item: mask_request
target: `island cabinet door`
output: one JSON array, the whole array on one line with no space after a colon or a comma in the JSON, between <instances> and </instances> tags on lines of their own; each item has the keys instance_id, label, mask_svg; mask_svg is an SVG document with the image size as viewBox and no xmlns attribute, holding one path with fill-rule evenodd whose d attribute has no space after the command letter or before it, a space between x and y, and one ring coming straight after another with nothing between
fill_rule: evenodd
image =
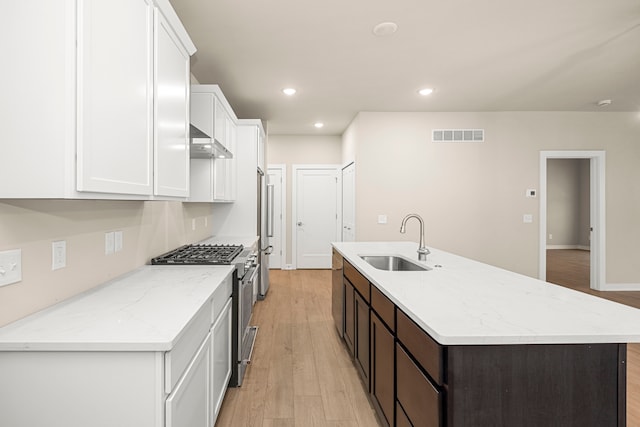
<instances>
[{"instance_id":1,"label":"island cabinet door","mask_svg":"<svg viewBox=\"0 0 640 427\"><path fill-rule=\"evenodd\" d=\"M369 334L370 326L370 310L369 306L359 293L355 292L354 299L355 307L356 337L354 353L356 365L365 385L365 387L369 392L369 387L370 347L370 338Z\"/></svg>"},{"instance_id":2,"label":"island cabinet door","mask_svg":"<svg viewBox=\"0 0 640 427\"><path fill-rule=\"evenodd\" d=\"M380 418L386 426L393 426L395 401L394 394L395 370L394 372L395 358L395 342L394 337L376 313L372 311L370 327L371 331L370 372L370 391L374 406Z\"/></svg>"},{"instance_id":3,"label":"island cabinet door","mask_svg":"<svg viewBox=\"0 0 640 427\"><path fill-rule=\"evenodd\" d=\"M396 397L398 405L398 412L404 411L406 418L410 421L410 425L414 427L441 427L443 418L442 413L442 396L438 389L436 389L422 371L413 361L400 345L396 343L396 380L397 388Z\"/></svg>"},{"instance_id":4,"label":"island cabinet door","mask_svg":"<svg viewBox=\"0 0 640 427\"><path fill-rule=\"evenodd\" d=\"M355 343L355 318L354 313L355 309L354 296L354 290L352 285L345 279L343 283L344 287L344 339L351 354L354 355Z\"/></svg>"}]
</instances>

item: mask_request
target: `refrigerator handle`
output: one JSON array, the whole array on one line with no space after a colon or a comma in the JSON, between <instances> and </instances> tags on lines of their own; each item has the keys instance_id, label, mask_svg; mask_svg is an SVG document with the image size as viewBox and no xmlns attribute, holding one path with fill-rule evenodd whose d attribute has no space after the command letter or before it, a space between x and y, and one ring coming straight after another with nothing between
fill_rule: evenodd
<instances>
[{"instance_id":1,"label":"refrigerator handle","mask_svg":"<svg viewBox=\"0 0 640 427\"><path fill-rule=\"evenodd\" d=\"M274 191L274 185L270 183L267 187L267 237L273 237L274 233L274 205L273 201Z\"/></svg>"}]
</instances>

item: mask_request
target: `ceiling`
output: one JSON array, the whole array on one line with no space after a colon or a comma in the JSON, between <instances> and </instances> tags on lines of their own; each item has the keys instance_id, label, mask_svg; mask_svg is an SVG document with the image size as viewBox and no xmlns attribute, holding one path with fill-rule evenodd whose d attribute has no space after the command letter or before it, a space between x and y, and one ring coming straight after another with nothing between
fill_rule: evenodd
<instances>
[{"instance_id":1,"label":"ceiling","mask_svg":"<svg viewBox=\"0 0 640 427\"><path fill-rule=\"evenodd\" d=\"M458 111L640 111L640 1L636 0L203 0L170 0L198 49L192 59L192 72L199 82L219 85L239 118L259 118L266 120L269 134L340 135L359 111L410 112ZM396 23L399 30L390 36L378 37L372 32L374 25L390 21ZM425 97L418 96L417 90L424 87L435 87L435 93ZM297 88L297 94L288 98L280 91L287 86ZM612 105L598 108L596 102L611 98ZM317 120L326 124L321 130L312 126Z\"/></svg>"}]
</instances>

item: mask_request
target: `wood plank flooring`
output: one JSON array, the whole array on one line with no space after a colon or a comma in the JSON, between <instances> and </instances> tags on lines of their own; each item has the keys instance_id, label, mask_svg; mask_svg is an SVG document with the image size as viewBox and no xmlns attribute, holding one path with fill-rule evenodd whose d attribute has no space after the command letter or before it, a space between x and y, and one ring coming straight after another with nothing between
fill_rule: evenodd
<instances>
[{"instance_id":1,"label":"wood plank flooring","mask_svg":"<svg viewBox=\"0 0 640 427\"><path fill-rule=\"evenodd\" d=\"M331 316L331 270L295 270L291 271L271 270L271 286L267 299L255 305L251 323L259 326L252 364L248 368L242 388L229 388L215 427L377 427L379 423L345 347L338 338ZM640 344L628 345L627 376L627 426L640 426ZM601 292L596 295L640 308L640 292ZM587 286L579 289L580 285L574 283L575 289L591 293ZM558 270L564 281L570 274ZM572 286L569 280L565 286Z\"/></svg>"},{"instance_id":2,"label":"wood plank flooring","mask_svg":"<svg viewBox=\"0 0 640 427\"><path fill-rule=\"evenodd\" d=\"M331 317L331 270L298 270L292 271L270 270L271 285L267 298L255 304L251 323L259 327L252 362L247 371L242 387L228 389L216 425L218 427L371 427L380 425L346 349L339 339Z\"/></svg>"}]
</instances>

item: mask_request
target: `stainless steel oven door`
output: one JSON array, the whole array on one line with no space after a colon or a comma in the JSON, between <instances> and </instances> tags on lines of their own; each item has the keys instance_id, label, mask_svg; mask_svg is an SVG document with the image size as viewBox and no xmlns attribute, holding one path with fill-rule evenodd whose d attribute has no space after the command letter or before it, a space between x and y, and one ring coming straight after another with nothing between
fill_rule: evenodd
<instances>
[{"instance_id":1,"label":"stainless steel oven door","mask_svg":"<svg viewBox=\"0 0 640 427\"><path fill-rule=\"evenodd\" d=\"M252 302L254 282L258 280L260 270L258 265L254 265L248 270L240 281L239 286L238 317L239 315L238 340L240 347L238 353L239 356L238 365L237 386L241 386L244 375L247 365L251 363L251 359L258 327L249 325L251 319L253 303Z\"/></svg>"}]
</instances>

